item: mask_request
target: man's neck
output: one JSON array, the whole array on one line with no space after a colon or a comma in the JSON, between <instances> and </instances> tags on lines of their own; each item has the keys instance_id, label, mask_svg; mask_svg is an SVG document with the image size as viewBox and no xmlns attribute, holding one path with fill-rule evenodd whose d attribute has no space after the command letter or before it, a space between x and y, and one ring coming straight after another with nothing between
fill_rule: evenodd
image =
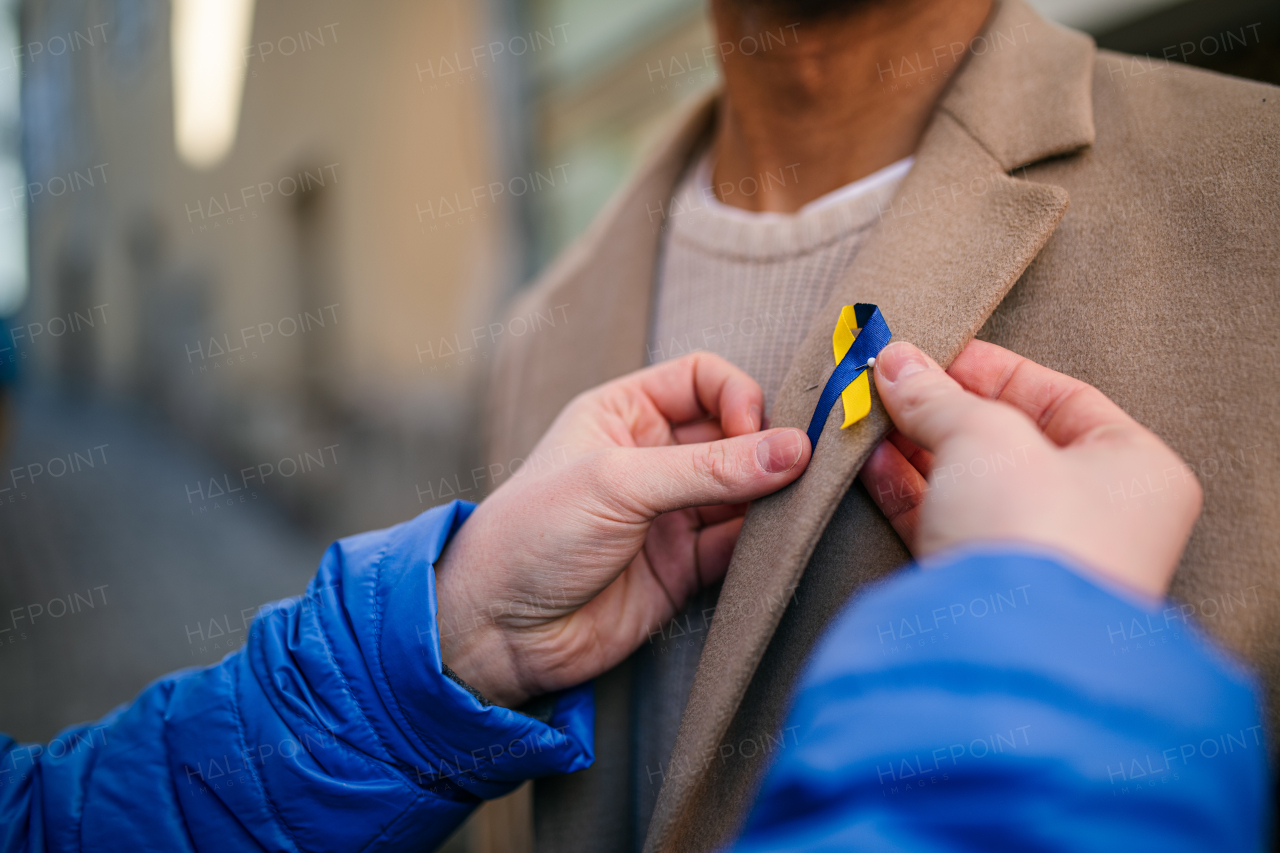
<instances>
[{"instance_id":1,"label":"man's neck","mask_svg":"<svg viewBox=\"0 0 1280 853\"><path fill-rule=\"evenodd\" d=\"M711 0L712 14L720 42L749 45L757 41L768 46L749 55L737 49L724 58L725 92L716 128L714 180L717 186L733 185L735 192L716 191L726 203L749 210L792 212L826 193L871 174L913 153L932 113L935 104L991 12L994 0L861 0L846 14L798 23L779 19L779 12L766 17L748 0ZM780 46L777 32L786 34ZM768 30L774 38L760 38Z\"/></svg>"}]
</instances>

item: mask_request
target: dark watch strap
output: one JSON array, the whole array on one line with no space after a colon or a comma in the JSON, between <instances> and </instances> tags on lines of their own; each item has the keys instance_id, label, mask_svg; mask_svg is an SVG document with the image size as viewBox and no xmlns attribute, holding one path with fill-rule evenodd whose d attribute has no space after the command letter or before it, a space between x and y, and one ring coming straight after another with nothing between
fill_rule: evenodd
<instances>
[{"instance_id":1,"label":"dark watch strap","mask_svg":"<svg viewBox=\"0 0 1280 853\"><path fill-rule=\"evenodd\" d=\"M555 697L550 694L545 694L530 699L517 708L510 709L548 725L555 710ZM460 686L475 698L484 707L490 707L494 704L486 698L475 688L460 677L450 667L442 663L442 673Z\"/></svg>"}]
</instances>

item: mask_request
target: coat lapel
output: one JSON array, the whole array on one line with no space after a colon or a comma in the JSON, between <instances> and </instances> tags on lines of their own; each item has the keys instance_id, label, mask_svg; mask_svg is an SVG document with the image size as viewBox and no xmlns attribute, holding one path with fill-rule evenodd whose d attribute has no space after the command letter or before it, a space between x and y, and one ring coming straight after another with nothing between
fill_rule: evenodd
<instances>
[{"instance_id":1,"label":"coat lapel","mask_svg":"<svg viewBox=\"0 0 1280 853\"><path fill-rule=\"evenodd\" d=\"M805 428L833 365L830 340L841 306L858 302L878 303L896 339L911 340L945 366L962 350L1043 247L1066 211L1069 199L1064 189L1007 175L1010 170L1091 144L1093 136L1089 94L1094 46L1087 38L1044 22L1018 0L1002 5L985 32L989 41L1004 33L1005 48L972 56L941 103L916 153L916 162L830 302L822 309L792 363L772 415L772 425ZM808 471L793 485L752 505L730 566L680 729L645 847L647 851L698 849L700 807L717 765L712 761L822 533L868 455L892 425L877 397L868 417L842 431L839 406L833 410Z\"/></svg>"}]
</instances>

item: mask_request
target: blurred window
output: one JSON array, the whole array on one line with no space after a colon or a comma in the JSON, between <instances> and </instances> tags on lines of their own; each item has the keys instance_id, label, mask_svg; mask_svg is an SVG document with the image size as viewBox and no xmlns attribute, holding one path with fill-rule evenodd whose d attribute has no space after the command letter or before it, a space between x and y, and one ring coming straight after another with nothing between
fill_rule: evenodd
<instances>
[{"instance_id":1,"label":"blurred window","mask_svg":"<svg viewBox=\"0 0 1280 853\"><path fill-rule=\"evenodd\" d=\"M18 29L18 0L0 0L0 194L0 258L0 317L13 316L25 302L28 289L27 262L27 183L21 157L20 108L20 86L22 77L20 41Z\"/></svg>"}]
</instances>

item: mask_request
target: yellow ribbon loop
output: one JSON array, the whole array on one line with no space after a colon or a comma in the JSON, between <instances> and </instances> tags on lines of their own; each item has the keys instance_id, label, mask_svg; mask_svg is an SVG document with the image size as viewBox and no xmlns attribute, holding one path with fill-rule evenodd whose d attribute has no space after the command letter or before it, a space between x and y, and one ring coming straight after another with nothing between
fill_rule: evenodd
<instances>
[{"instance_id":1,"label":"yellow ribbon loop","mask_svg":"<svg viewBox=\"0 0 1280 853\"><path fill-rule=\"evenodd\" d=\"M847 428L869 414L871 406L869 379L869 371L864 371L841 392L841 399L844 411L844 420L841 428ZM835 363L839 364L856 339L859 329L853 305L846 305L842 310L835 328L832 340Z\"/></svg>"}]
</instances>

